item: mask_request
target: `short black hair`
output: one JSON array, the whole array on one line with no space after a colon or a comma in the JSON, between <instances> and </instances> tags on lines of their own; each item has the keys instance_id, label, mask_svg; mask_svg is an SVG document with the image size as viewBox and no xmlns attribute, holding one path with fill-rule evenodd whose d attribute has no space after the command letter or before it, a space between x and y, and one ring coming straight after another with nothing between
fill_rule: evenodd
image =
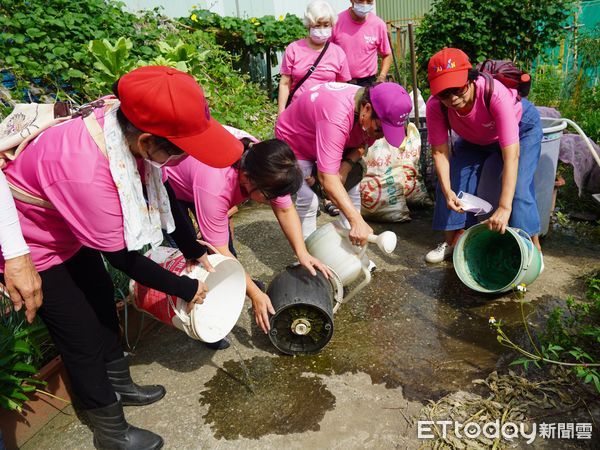
<instances>
[{"instance_id":1,"label":"short black hair","mask_svg":"<svg viewBox=\"0 0 600 450\"><path fill-rule=\"evenodd\" d=\"M371 101L370 94L370 90L374 87L382 83L378 82L377 82L371 85L361 88L364 89L362 95L360 99L360 105L361 107L367 104L367 103L371 105L372 109L371 118L374 119L378 119L378 116L373 105ZM355 113L357 117L360 111L356 111Z\"/></svg>"},{"instance_id":2,"label":"short black hair","mask_svg":"<svg viewBox=\"0 0 600 450\"><path fill-rule=\"evenodd\" d=\"M468 81L472 82L473 81L474 81L480 76L480 72L476 69L472 69L474 68L468 70Z\"/></svg>"},{"instance_id":3,"label":"short black hair","mask_svg":"<svg viewBox=\"0 0 600 450\"><path fill-rule=\"evenodd\" d=\"M126 116L120 108L117 112L117 120L128 142L136 140L139 135L146 132L138 129ZM165 152L170 155L179 155L185 152L166 138L152 134L152 139L154 147ZM119 99L118 88L119 79L112 85L112 90L115 96Z\"/></svg>"},{"instance_id":4,"label":"short black hair","mask_svg":"<svg viewBox=\"0 0 600 450\"><path fill-rule=\"evenodd\" d=\"M242 141L246 147L242 156L239 167L246 172L248 179L262 192L270 199L283 196L288 194L293 195L300 189L303 181L303 175L297 163L296 156L288 145L284 141L277 139L272 139L253 144Z\"/></svg>"}]
</instances>

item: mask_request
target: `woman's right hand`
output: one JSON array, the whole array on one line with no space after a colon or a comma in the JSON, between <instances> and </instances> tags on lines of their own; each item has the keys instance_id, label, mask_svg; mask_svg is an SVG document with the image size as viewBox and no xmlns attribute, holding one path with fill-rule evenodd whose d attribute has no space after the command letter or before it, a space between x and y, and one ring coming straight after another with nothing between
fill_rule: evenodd
<instances>
[{"instance_id":1,"label":"woman's right hand","mask_svg":"<svg viewBox=\"0 0 600 450\"><path fill-rule=\"evenodd\" d=\"M448 195L446 195L446 201L448 209L450 209L456 212L460 213L464 213L464 210L462 208L462 204L457 196L454 191L450 191Z\"/></svg>"},{"instance_id":2,"label":"woman's right hand","mask_svg":"<svg viewBox=\"0 0 600 450\"><path fill-rule=\"evenodd\" d=\"M198 288L196 293L194 297L188 302L187 307L187 313L189 314L192 310L196 304L202 304L205 298L208 291L208 286L204 283L198 280Z\"/></svg>"},{"instance_id":3,"label":"woman's right hand","mask_svg":"<svg viewBox=\"0 0 600 450\"><path fill-rule=\"evenodd\" d=\"M252 301L254 314L257 325L258 325L266 335L270 329L270 325L269 314L275 314L275 311L272 305L271 301L269 297L266 293L260 291L251 299Z\"/></svg>"},{"instance_id":4,"label":"woman's right hand","mask_svg":"<svg viewBox=\"0 0 600 450\"><path fill-rule=\"evenodd\" d=\"M354 223L351 223L351 228L349 234L349 239L353 245L362 246L366 245L369 235L373 234L373 230L361 217L360 220Z\"/></svg>"}]
</instances>

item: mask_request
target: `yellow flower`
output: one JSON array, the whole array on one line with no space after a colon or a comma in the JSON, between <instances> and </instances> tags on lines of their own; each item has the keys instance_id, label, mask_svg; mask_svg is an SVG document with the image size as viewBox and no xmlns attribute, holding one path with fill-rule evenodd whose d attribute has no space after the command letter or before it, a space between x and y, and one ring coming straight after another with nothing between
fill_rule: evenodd
<instances>
[{"instance_id":1,"label":"yellow flower","mask_svg":"<svg viewBox=\"0 0 600 450\"><path fill-rule=\"evenodd\" d=\"M280 15L278 19L279 21L283 21L284 20L284 16L282 15Z\"/></svg>"},{"instance_id":2,"label":"yellow flower","mask_svg":"<svg viewBox=\"0 0 600 450\"><path fill-rule=\"evenodd\" d=\"M191 15L190 19L195 22L198 22L198 19L196 14L195 13Z\"/></svg>"},{"instance_id":3,"label":"yellow flower","mask_svg":"<svg viewBox=\"0 0 600 450\"><path fill-rule=\"evenodd\" d=\"M495 324L496 322L496 320L492 315L489 319L489 324Z\"/></svg>"}]
</instances>

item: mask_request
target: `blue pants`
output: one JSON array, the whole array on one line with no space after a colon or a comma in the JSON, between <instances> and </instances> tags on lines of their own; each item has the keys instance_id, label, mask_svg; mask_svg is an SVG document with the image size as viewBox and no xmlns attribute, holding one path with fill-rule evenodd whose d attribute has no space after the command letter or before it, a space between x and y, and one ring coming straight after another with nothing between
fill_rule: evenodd
<instances>
[{"instance_id":1,"label":"blue pants","mask_svg":"<svg viewBox=\"0 0 600 450\"><path fill-rule=\"evenodd\" d=\"M522 99L523 112L519 127L519 138L520 150L518 166L518 173L509 226L520 228L532 236L540 233L540 220L537 208L534 184L534 177L541 151L541 144L543 133L539 113L533 104L526 99ZM500 147L498 143L483 146L474 144L460 138L454 143L454 150L450 156L450 174L451 188L457 195L460 190L477 196L480 181L491 182L497 185L501 182L502 161ZM436 194L436 199L433 222L433 229L448 231L467 228L475 224L477 220L472 213L458 213L448 209L445 198L438 183ZM498 170L491 178L498 178L482 180L481 175L484 164L488 158L499 159Z\"/></svg>"}]
</instances>

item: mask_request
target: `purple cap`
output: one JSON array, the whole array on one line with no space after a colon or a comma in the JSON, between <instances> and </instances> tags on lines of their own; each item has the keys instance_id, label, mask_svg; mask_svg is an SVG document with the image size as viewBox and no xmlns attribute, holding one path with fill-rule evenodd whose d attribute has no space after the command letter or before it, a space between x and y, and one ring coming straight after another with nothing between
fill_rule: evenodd
<instances>
[{"instance_id":1,"label":"purple cap","mask_svg":"<svg viewBox=\"0 0 600 450\"><path fill-rule=\"evenodd\" d=\"M404 124L412 108L412 102L409 95L401 85L390 82L386 82L376 85L370 89L370 95L371 103L376 114L381 121L383 134L388 143L395 147L399 147L402 143L405 137L405 129Z\"/></svg>"}]
</instances>

